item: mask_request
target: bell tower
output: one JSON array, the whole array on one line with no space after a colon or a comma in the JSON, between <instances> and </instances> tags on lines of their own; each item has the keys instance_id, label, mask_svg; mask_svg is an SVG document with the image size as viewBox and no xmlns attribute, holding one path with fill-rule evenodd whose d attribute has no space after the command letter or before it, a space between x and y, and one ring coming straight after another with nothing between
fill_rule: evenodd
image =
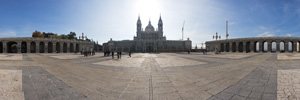
<instances>
[{"instance_id":1,"label":"bell tower","mask_svg":"<svg viewBox=\"0 0 300 100\"><path fill-rule=\"evenodd\" d=\"M140 16L138 16L137 25L137 38L140 38L141 37L142 25L140 18Z\"/></svg>"},{"instance_id":2,"label":"bell tower","mask_svg":"<svg viewBox=\"0 0 300 100\"><path fill-rule=\"evenodd\" d=\"M162 16L160 16L158 24L158 30L159 32L163 32L163 23L161 17Z\"/></svg>"},{"instance_id":3,"label":"bell tower","mask_svg":"<svg viewBox=\"0 0 300 100\"><path fill-rule=\"evenodd\" d=\"M159 19L158 26L158 35L159 33L158 38L161 39L163 38L163 23L161 18L161 14Z\"/></svg>"}]
</instances>

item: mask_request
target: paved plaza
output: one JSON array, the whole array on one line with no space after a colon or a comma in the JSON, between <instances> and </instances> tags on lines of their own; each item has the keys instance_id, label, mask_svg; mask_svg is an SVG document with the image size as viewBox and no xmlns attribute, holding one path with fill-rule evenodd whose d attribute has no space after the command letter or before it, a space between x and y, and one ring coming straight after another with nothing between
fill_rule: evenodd
<instances>
[{"instance_id":1,"label":"paved plaza","mask_svg":"<svg viewBox=\"0 0 300 100\"><path fill-rule=\"evenodd\" d=\"M117 59L116 54L114 59L110 56L105 58L102 53L98 53L94 56L84 57L81 54L67 53L58 54L54 53L45 54L41 53L33 54L0 54L0 100L96 100L277 100L300 100L300 54L294 53L223 53L219 55L215 55L211 53L207 55L202 55L202 53L133 53L131 58L124 52L121 59Z\"/></svg>"}]
</instances>

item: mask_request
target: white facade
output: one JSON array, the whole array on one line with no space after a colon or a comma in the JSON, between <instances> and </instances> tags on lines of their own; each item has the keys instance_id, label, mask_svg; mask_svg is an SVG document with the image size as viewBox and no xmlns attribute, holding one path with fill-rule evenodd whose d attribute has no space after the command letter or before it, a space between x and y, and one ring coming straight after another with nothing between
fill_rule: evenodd
<instances>
[{"instance_id":1,"label":"white facade","mask_svg":"<svg viewBox=\"0 0 300 100\"><path fill-rule=\"evenodd\" d=\"M136 35L133 40L127 40L117 41L113 41L112 39L106 43L103 44L103 50L106 51L128 51L130 50L134 52L180 52L187 51L191 49L191 42L188 38L188 40L166 40L166 38L167 37L163 36L163 23L161 17L160 18L158 22L158 27L155 31L155 29L152 25L150 20L148 24L145 29L146 30L143 30L142 25L140 18L141 17L138 17L137 24L137 30Z\"/></svg>"}]
</instances>

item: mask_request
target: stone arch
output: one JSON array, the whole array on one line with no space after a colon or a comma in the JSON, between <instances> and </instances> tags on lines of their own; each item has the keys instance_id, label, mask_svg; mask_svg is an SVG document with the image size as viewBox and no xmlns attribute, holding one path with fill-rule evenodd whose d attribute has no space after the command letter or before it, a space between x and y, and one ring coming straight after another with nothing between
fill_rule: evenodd
<instances>
[{"instance_id":1,"label":"stone arch","mask_svg":"<svg viewBox=\"0 0 300 100\"><path fill-rule=\"evenodd\" d=\"M288 52L293 52L294 50L293 45L295 44L291 41L289 41L288 44Z\"/></svg>"},{"instance_id":2,"label":"stone arch","mask_svg":"<svg viewBox=\"0 0 300 100\"><path fill-rule=\"evenodd\" d=\"M256 41L254 43L254 50L255 52L259 52L260 46L259 48L259 43L260 42Z\"/></svg>"},{"instance_id":3,"label":"stone arch","mask_svg":"<svg viewBox=\"0 0 300 100\"><path fill-rule=\"evenodd\" d=\"M48 42L48 53L52 53L53 51L53 43L52 42Z\"/></svg>"},{"instance_id":4,"label":"stone arch","mask_svg":"<svg viewBox=\"0 0 300 100\"><path fill-rule=\"evenodd\" d=\"M220 48L220 52L224 52L224 45L225 44L221 43Z\"/></svg>"},{"instance_id":5,"label":"stone arch","mask_svg":"<svg viewBox=\"0 0 300 100\"><path fill-rule=\"evenodd\" d=\"M239 46L238 44L239 48L239 52L243 52L243 42L239 42Z\"/></svg>"},{"instance_id":6,"label":"stone arch","mask_svg":"<svg viewBox=\"0 0 300 100\"><path fill-rule=\"evenodd\" d=\"M33 40L30 44L30 52L32 53L36 53L36 44Z\"/></svg>"},{"instance_id":7,"label":"stone arch","mask_svg":"<svg viewBox=\"0 0 300 100\"><path fill-rule=\"evenodd\" d=\"M67 53L67 43L63 43L63 53Z\"/></svg>"},{"instance_id":8,"label":"stone arch","mask_svg":"<svg viewBox=\"0 0 300 100\"><path fill-rule=\"evenodd\" d=\"M56 53L60 53L60 43L58 41L56 44Z\"/></svg>"},{"instance_id":9,"label":"stone arch","mask_svg":"<svg viewBox=\"0 0 300 100\"><path fill-rule=\"evenodd\" d=\"M80 48L79 50L79 45L80 44L76 43L76 52L79 52Z\"/></svg>"},{"instance_id":10,"label":"stone arch","mask_svg":"<svg viewBox=\"0 0 300 100\"><path fill-rule=\"evenodd\" d=\"M70 43L70 51L71 53L74 52L74 47L73 43Z\"/></svg>"},{"instance_id":11,"label":"stone arch","mask_svg":"<svg viewBox=\"0 0 300 100\"><path fill-rule=\"evenodd\" d=\"M286 43L283 41L281 41L280 44L280 52L285 52L285 48L284 50L285 46L284 44Z\"/></svg>"},{"instance_id":12,"label":"stone arch","mask_svg":"<svg viewBox=\"0 0 300 100\"><path fill-rule=\"evenodd\" d=\"M236 52L236 42L233 42L232 45L232 52Z\"/></svg>"},{"instance_id":13,"label":"stone arch","mask_svg":"<svg viewBox=\"0 0 300 100\"><path fill-rule=\"evenodd\" d=\"M229 43L226 43L226 52L229 52L230 51L229 47Z\"/></svg>"},{"instance_id":14,"label":"stone arch","mask_svg":"<svg viewBox=\"0 0 300 100\"><path fill-rule=\"evenodd\" d=\"M45 51L45 43L44 42L40 42L39 45L39 51L40 53L44 53Z\"/></svg>"},{"instance_id":15,"label":"stone arch","mask_svg":"<svg viewBox=\"0 0 300 100\"><path fill-rule=\"evenodd\" d=\"M21 44L21 53L27 53L27 44L24 40Z\"/></svg>"},{"instance_id":16,"label":"stone arch","mask_svg":"<svg viewBox=\"0 0 300 100\"><path fill-rule=\"evenodd\" d=\"M18 49L17 46L17 42L13 41L11 41L7 43L7 53L17 53Z\"/></svg>"},{"instance_id":17,"label":"stone arch","mask_svg":"<svg viewBox=\"0 0 300 100\"><path fill-rule=\"evenodd\" d=\"M271 52L276 52L277 48L277 43L274 41L272 41L271 44Z\"/></svg>"},{"instance_id":18,"label":"stone arch","mask_svg":"<svg viewBox=\"0 0 300 100\"><path fill-rule=\"evenodd\" d=\"M251 52L250 45L250 41L247 41L246 44L246 53Z\"/></svg>"},{"instance_id":19,"label":"stone arch","mask_svg":"<svg viewBox=\"0 0 300 100\"><path fill-rule=\"evenodd\" d=\"M0 53L3 53L3 44L4 43L0 42Z\"/></svg>"},{"instance_id":20,"label":"stone arch","mask_svg":"<svg viewBox=\"0 0 300 100\"><path fill-rule=\"evenodd\" d=\"M261 43L263 43L262 47L263 46L262 50L263 48L263 52L267 52L268 50L268 43L269 42L265 41Z\"/></svg>"}]
</instances>

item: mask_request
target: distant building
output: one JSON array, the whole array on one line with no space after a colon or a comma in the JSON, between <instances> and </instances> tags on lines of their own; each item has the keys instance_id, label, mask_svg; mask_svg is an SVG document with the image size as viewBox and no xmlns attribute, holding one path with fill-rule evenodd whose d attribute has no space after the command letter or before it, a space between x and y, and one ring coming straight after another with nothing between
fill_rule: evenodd
<instances>
[{"instance_id":1,"label":"distant building","mask_svg":"<svg viewBox=\"0 0 300 100\"><path fill-rule=\"evenodd\" d=\"M43 32L44 38L52 38L50 39L54 38L54 35L56 34L52 33L47 33Z\"/></svg>"},{"instance_id":2,"label":"distant building","mask_svg":"<svg viewBox=\"0 0 300 100\"><path fill-rule=\"evenodd\" d=\"M130 50L134 52L178 52L187 51L191 49L191 42L189 39L189 38L186 40L166 40L166 38L167 37L163 36L163 23L161 17L159 19L158 24L158 28L155 30L153 26L152 27L150 19L149 22L145 29L146 30L143 30L142 25L140 18L141 17L138 17L137 24L137 30L136 35L133 40L128 40L116 41L112 40L112 37L107 43L103 43L103 50L106 51L128 51Z\"/></svg>"}]
</instances>

